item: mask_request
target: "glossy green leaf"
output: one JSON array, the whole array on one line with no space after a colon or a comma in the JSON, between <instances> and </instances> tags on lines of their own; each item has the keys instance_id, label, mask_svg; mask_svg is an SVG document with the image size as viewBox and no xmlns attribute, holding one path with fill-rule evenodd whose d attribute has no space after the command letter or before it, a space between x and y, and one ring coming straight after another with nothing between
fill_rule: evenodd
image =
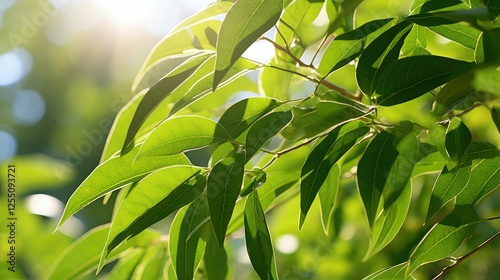
<instances>
[{"instance_id":1,"label":"glossy green leaf","mask_svg":"<svg viewBox=\"0 0 500 280\"><path fill-rule=\"evenodd\" d=\"M437 151L427 155L421 159L415 164L412 175L412 178L416 177L420 175L424 175L424 174L440 172L443 168L443 167L447 162L445 158L443 157L439 151Z\"/></svg>"},{"instance_id":2,"label":"glossy green leaf","mask_svg":"<svg viewBox=\"0 0 500 280\"><path fill-rule=\"evenodd\" d=\"M259 85L259 92L264 96L281 100L284 100L290 98L290 84L293 78L294 78L294 74L289 72L276 69L272 67L264 67L260 72L258 81ZM285 64L280 62L277 58L273 58L270 63L271 66L284 67L290 70L297 68L293 64L289 63Z\"/></svg>"},{"instance_id":3,"label":"glossy green leaf","mask_svg":"<svg viewBox=\"0 0 500 280\"><path fill-rule=\"evenodd\" d=\"M245 145L246 157L247 161L251 159L265 143L278 133L291 121L293 117L293 113L290 111L285 111L281 112L273 112L264 116L255 122L250 128L246 137Z\"/></svg>"},{"instance_id":4,"label":"glossy green leaf","mask_svg":"<svg viewBox=\"0 0 500 280\"><path fill-rule=\"evenodd\" d=\"M207 207L205 197L200 197L188 206L181 209L176 215L170 228L169 238L170 244L169 249L170 257L178 280L179 279L193 279L195 272L200 264L206 247L206 242L201 238L202 234L202 229L199 228L200 224L206 219L207 215L206 211Z\"/></svg>"},{"instance_id":5,"label":"glossy green leaf","mask_svg":"<svg viewBox=\"0 0 500 280\"><path fill-rule=\"evenodd\" d=\"M427 44L425 27L415 25L412 29L407 37L406 37L404 45L402 47L402 52L407 56L430 55L429 51L426 50Z\"/></svg>"},{"instance_id":6,"label":"glossy green leaf","mask_svg":"<svg viewBox=\"0 0 500 280\"><path fill-rule=\"evenodd\" d=\"M257 120L281 104L280 102L274 99L263 97L251 97L253 98L244 99L234 104L226 110L219 120L219 124L223 126L229 133L231 137L235 139L245 131Z\"/></svg>"},{"instance_id":7,"label":"glossy green leaf","mask_svg":"<svg viewBox=\"0 0 500 280\"><path fill-rule=\"evenodd\" d=\"M217 1L207 6L202 10L184 20L172 29L168 34L173 34L187 27L189 27L195 24L218 15L226 13L232 5L233 5L234 1L228 0L223 0L221 1Z\"/></svg>"},{"instance_id":8,"label":"glossy green leaf","mask_svg":"<svg viewBox=\"0 0 500 280\"><path fill-rule=\"evenodd\" d=\"M206 274L208 280L224 280L227 278L228 270L228 257L227 253L225 249L220 247L216 238L216 237L212 231L207 231L210 233L207 242L204 255L204 259Z\"/></svg>"},{"instance_id":9,"label":"glossy green leaf","mask_svg":"<svg viewBox=\"0 0 500 280\"><path fill-rule=\"evenodd\" d=\"M459 205L466 205L468 204L473 205L477 203L490 193L499 187L500 187L500 157L495 158L483 160L474 167L472 171L469 183L464 189L457 197L456 204Z\"/></svg>"},{"instance_id":10,"label":"glossy green leaf","mask_svg":"<svg viewBox=\"0 0 500 280\"><path fill-rule=\"evenodd\" d=\"M392 17L387 19L383 19L371 21L351 31L342 34L336 37L327 47L318 68L319 72L324 76L346 65L361 54L366 44L367 36L377 31L388 24L393 21Z\"/></svg>"},{"instance_id":11,"label":"glossy green leaf","mask_svg":"<svg viewBox=\"0 0 500 280\"><path fill-rule=\"evenodd\" d=\"M151 132L143 144L138 156L141 157L152 157L164 155L173 155L187 151L202 148L218 141L231 141L231 138L227 130L216 122L210 119L197 116L181 116L170 118L163 122L154 129Z\"/></svg>"},{"instance_id":12,"label":"glossy green leaf","mask_svg":"<svg viewBox=\"0 0 500 280\"><path fill-rule=\"evenodd\" d=\"M383 131L374 137L367 147L358 164L357 179L358 188L361 195L369 224L372 226L377 215L381 198L383 198L384 204L384 208L388 208L400 195L403 191L409 180L414 166L418 159L419 151L419 144L412 124L408 122L403 122L393 128Z\"/></svg>"},{"instance_id":13,"label":"glossy green leaf","mask_svg":"<svg viewBox=\"0 0 500 280\"><path fill-rule=\"evenodd\" d=\"M372 231L368 252L366 253L365 260L376 255L380 251L388 245L397 235L406 219L408 213L411 200L412 189L411 185L411 181L409 181L396 201L387 207L384 207L383 212L375 219Z\"/></svg>"},{"instance_id":14,"label":"glossy green leaf","mask_svg":"<svg viewBox=\"0 0 500 280\"><path fill-rule=\"evenodd\" d=\"M499 133L500 131L500 109L496 107L493 107L491 110L491 116L494 123Z\"/></svg>"},{"instance_id":15,"label":"glossy green leaf","mask_svg":"<svg viewBox=\"0 0 500 280\"><path fill-rule=\"evenodd\" d=\"M265 183L267 179L267 175L264 171L260 170L258 170L247 173L244 179L244 187L240 193L241 198L242 197L246 196L257 189L258 188ZM246 178L250 177L250 179Z\"/></svg>"},{"instance_id":16,"label":"glossy green leaf","mask_svg":"<svg viewBox=\"0 0 500 280\"><path fill-rule=\"evenodd\" d=\"M413 24L407 21L403 21L390 28L379 36L368 46L360 57L356 71L356 78L359 88L366 94L370 96L375 90L384 68L392 62L398 59L400 51L406 37L409 33Z\"/></svg>"},{"instance_id":17,"label":"glossy green leaf","mask_svg":"<svg viewBox=\"0 0 500 280\"><path fill-rule=\"evenodd\" d=\"M426 27L432 31L442 36L460 44L466 47L471 49L475 49L478 40L481 33L478 29L472 27L461 23L454 23L456 24L439 25Z\"/></svg>"},{"instance_id":18,"label":"glossy green leaf","mask_svg":"<svg viewBox=\"0 0 500 280\"><path fill-rule=\"evenodd\" d=\"M227 228L229 223L239 194L241 190L244 172L245 157L245 153L235 153L231 156L223 159L214 165L207 179L207 194L209 211L212 225L220 247L223 247Z\"/></svg>"},{"instance_id":19,"label":"glossy green leaf","mask_svg":"<svg viewBox=\"0 0 500 280\"><path fill-rule=\"evenodd\" d=\"M406 271L408 267L409 263L405 262L376 272L362 279L365 280L402 280L415 279L414 277L410 275L406 276Z\"/></svg>"},{"instance_id":20,"label":"glossy green leaf","mask_svg":"<svg viewBox=\"0 0 500 280\"><path fill-rule=\"evenodd\" d=\"M214 91L231 67L251 44L252 44L278 21L283 7L283 0L240 0L234 4L228 12L221 26L217 43L217 56L213 84Z\"/></svg>"},{"instance_id":21,"label":"glossy green leaf","mask_svg":"<svg viewBox=\"0 0 500 280\"><path fill-rule=\"evenodd\" d=\"M75 279L80 276L90 273L95 270L98 264L103 245L109 230L109 225L104 225L92 229L77 240L60 255L47 279L52 280L56 280ZM133 238L128 242L118 247L109 257L108 262L134 251L131 248L148 245L152 240L159 238L159 233L151 230L147 230Z\"/></svg>"},{"instance_id":22,"label":"glossy green leaf","mask_svg":"<svg viewBox=\"0 0 500 280\"><path fill-rule=\"evenodd\" d=\"M143 123L151 113L161 102L164 99L172 93L172 91L188 79L200 66L208 57L204 56L202 57L193 57L173 70L147 91L139 104L132 120L129 126L125 140L122 147L122 154L127 153L126 149L133 140Z\"/></svg>"},{"instance_id":23,"label":"glossy green leaf","mask_svg":"<svg viewBox=\"0 0 500 280\"><path fill-rule=\"evenodd\" d=\"M412 253L409 259L410 264L407 270L406 275L410 274L423 264L437 261L448 256L458 249L470 236L472 234L473 226L477 223L481 221L476 215L470 205L464 206L458 206L440 222L431 228L431 229L420 242Z\"/></svg>"},{"instance_id":24,"label":"glossy green leaf","mask_svg":"<svg viewBox=\"0 0 500 280\"><path fill-rule=\"evenodd\" d=\"M386 67L381 75L376 88L376 92L378 96L377 101L380 105L389 106L399 104L416 98L441 85L465 73L471 69L473 65L467 62L436 56L414 56L400 59L392 63Z\"/></svg>"},{"instance_id":25,"label":"glossy green leaf","mask_svg":"<svg viewBox=\"0 0 500 280\"><path fill-rule=\"evenodd\" d=\"M261 205L259 197L257 192L253 192L246 200L244 216L245 230L245 241L248 254L253 267L261 279L278 279L276 268L275 260L271 238L268 230L264 212Z\"/></svg>"},{"instance_id":26,"label":"glossy green leaf","mask_svg":"<svg viewBox=\"0 0 500 280\"><path fill-rule=\"evenodd\" d=\"M299 228L302 228L306 216L318 192L325 181L330 171L335 163L351 148L365 136L369 132L369 128L364 124L360 122L352 122L338 127L331 132L314 147L307 159L301 171L301 213L300 217Z\"/></svg>"},{"instance_id":27,"label":"glossy green leaf","mask_svg":"<svg viewBox=\"0 0 500 280\"><path fill-rule=\"evenodd\" d=\"M182 154L171 156L164 156L145 159L141 159L135 160L137 154L141 146L137 146L130 152L122 157L116 156L111 158L98 166L82 183L75 191L69 199L67 203L63 214L59 222L58 227L62 225L68 218L90 203L110 192L118 189L129 183L138 181L150 173L158 169L168 166L183 164L189 165L190 163L186 156Z\"/></svg>"},{"instance_id":28,"label":"glossy green leaf","mask_svg":"<svg viewBox=\"0 0 500 280\"><path fill-rule=\"evenodd\" d=\"M318 196L320 201L321 215L321 220L324 231L328 236L333 214L338 190L340 183L341 170L339 165L335 164L330 171L325 181L318 192Z\"/></svg>"},{"instance_id":29,"label":"glossy green leaf","mask_svg":"<svg viewBox=\"0 0 500 280\"><path fill-rule=\"evenodd\" d=\"M184 83L174 90L173 95L181 95L181 97L174 105L169 115L172 115L180 111L189 105L197 101L211 93L218 94L217 90L214 92L212 88L215 61L215 57L213 57L204 62L197 71ZM261 65L243 58L236 61L234 65L230 69L221 82L218 87L218 89L237 81L237 79L245 74L257 69L262 66Z\"/></svg>"},{"instance_id":30,"label":"glossy green leaf","mask_svg":"<svg viewBox=\"0 0 500 280\"><path fill-rule=\"evenodd\" d=\"M447 83L439 92L436 97L433 110L437 116L441 116L447 113L462 102L477 92L472 86L472 81L474 76L472 71L455 79Z\"/></svg>"},{"instance_id":31,"label":"glossy green leaf","mask_svg":"<svg viewBox=\"0 0 500 280\"><path fill-rule=\"evenodd\" d=\"M139 264L144 255L144 249L142 248L135 249L119 260L117 264L113 268L110 274L110 280L130 280L135 270Z\"/></svg>"},{"instance_id":32,"label":"glossy green leaf","mask_svg":"<svg viewBox=\"0 0 500 280\"><path fill-rule=\"evenodd\" d=\"M447 153L452 162L449 162L448 167L451 169L462 162L462 159L468 148L471 142L472 137L471 133L465 124L461 120L457 118L453 118L449 124L446 133L445 144Z\"/></svg>"},{"instance_id":33,"label":"glossy green leaf","mask_svg":"<svg viewBox=\"0 0 500 280\"><path fill-rule=\"evenodd\" d=\"M103 252L101 262L103 262L108 254L119 244L129 238L134 236L150 226L166 217L175 211L195 200L204 191L206 184L205 177L200 176L201 168L190 166L173 166L162 169L150 174L135 185L124 200L120 205L113 219L106 244L106 248Z\"/></svg>"}]
</instances>

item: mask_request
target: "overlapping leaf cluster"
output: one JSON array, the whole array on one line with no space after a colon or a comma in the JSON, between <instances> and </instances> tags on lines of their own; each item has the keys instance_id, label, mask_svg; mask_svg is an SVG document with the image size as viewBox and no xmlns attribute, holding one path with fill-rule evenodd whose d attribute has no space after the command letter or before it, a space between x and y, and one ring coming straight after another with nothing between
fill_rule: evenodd
<instances>
[{"instance_id":1,"label":"overlapping leaf cluster","mask_svg":"<svg viewBox=\"0 0 500 280\"><path fill-rule=\"evenodd\" d=\"M316 196L320 201L323 227L327 233L334 209L343 201L336 196L342 181L355 180L371 234L367 259L375 255L394 239L405 222L412 200L412 178L427 173L438 173L430 198L425 198L428 205L426 222L434 225L403 263L371 275L367 279L409 279L421 265L448 257L470 237L476 224L486 221L488 217L479 218L475 211L481 200L500 186L500 154L495 143L475 141L460 115L480 104L490 108L494 123L500 128L498 103L500 90L482 81L485 75L498 75L500 32L498 18L500 8L495 1L414 0L409 16L373 20L354 29L353 15L361 1L242 0L216 2L178 25L154 48L141 69L134 84L137 95L119 112L107 141L101 163L69 199L60 224L91 202L117 191L114 215L110 225L91 231L65 253L50 279L101 269L106 263L120 258L110 275L114 280L126 275L131 279L192 279L196 273L204 273L208 279L224 279L228 270L225 240L243 226L248 255L260 279L277 279L279 274L265 213L276 204L296 195L301 196L297 220L301 229ZM434 127L426 127L409 120L391 124L376 112L378 108L430 97L435 118ZM474 50L474 62L431 54L426 48L426 34L430 31ZM276 29L275 39L263 38L276 48L276 56L268 63L256 62L241 56L270 29ZM337 85L329 78L333 73L354 63L358 89L354 93ZM175 217L165 238L147 228L174 213ZM294 95L291 84L297 80L313 84L315 90L300 98ZM258 91L260 96L242 99L227 107L226 98L237 91ZM207 164L192 164L189 151L201 149L211 154ZM308 30L323 9L329 22L311 35ZM314 50L320 64L302 62L306 51ZM260 71L259 90L245 73ZM98 242L100 247L79 248ZM76 250L84 250L85 255L76 254Z\"/></svg>"}]
</instances>

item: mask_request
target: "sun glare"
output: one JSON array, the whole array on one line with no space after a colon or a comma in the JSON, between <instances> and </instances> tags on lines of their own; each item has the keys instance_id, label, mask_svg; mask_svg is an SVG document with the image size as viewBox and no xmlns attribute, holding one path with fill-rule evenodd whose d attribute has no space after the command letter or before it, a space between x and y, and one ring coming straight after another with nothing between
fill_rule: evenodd
<instances>
[{"instance_id":1,"label":"sun glare","mask_svg":"<svg viewBox=\"0 0 500 280\"><path fill-rule=\"evenodd\" d=\"M147 11L150 1L132 0L95 0L98 6L102 8L113 22L118 25L131 25L136 24L143 20L147 17Z\"/></svg>"}]
</instances>

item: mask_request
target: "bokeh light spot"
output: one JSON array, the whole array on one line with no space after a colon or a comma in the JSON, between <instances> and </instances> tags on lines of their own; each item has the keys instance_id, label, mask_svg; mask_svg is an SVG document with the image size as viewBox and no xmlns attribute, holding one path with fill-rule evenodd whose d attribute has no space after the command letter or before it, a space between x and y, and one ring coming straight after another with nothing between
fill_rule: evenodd
<instances>
[{"instance_id":1,"label":"bokeh light spot","mask_svg":"<svg viewBox=\"0 0 500 280\"><path fill-rule=\"evenodd\" d=\"M29 91L24 91L18 92L14 98L12 107L14 116L16 120L19 124L26 125L31 125L35 124L40 121L43 116L45 112L45 103L43 98L38 92L27 90Z\"/></svg>"},{"instance_id":2,"label":"bokeh light spot","mask_svg":"<svg viewBox=\"0 0 500 280\"><path fill-rule=\"evenodd\" d=\"M0 147L2 147L0 150L0 162L6 161L7 160L11 158L16 154L17 148L17 141L15 137L11 134L5 131L0 130Z\"/></svg>"},{"instance_id":3,"label":"bokeh light spot","mask_svg":"<svg viewBox=\"0 0 500 280\"><path fill-rule=\"evenodd\" d=\"M0 86L7 86L15 83L21 80L24 76L23 63L22 58L14 52L10 52L0 55Z\"/></svg>"},{"instance_id":4,"label":"bokeh light spot","mask_svg":"<svg viewBox=\"0 0 500 280\"><path fill-rule=\"evenodd\" d=\"M291 254L295 252L298 248L299 246L299 242L298 238L294 235L290 234L284 234L279 237L276 242L276 247L278 251L284 254Z\"/></svg>"}]
</instances>

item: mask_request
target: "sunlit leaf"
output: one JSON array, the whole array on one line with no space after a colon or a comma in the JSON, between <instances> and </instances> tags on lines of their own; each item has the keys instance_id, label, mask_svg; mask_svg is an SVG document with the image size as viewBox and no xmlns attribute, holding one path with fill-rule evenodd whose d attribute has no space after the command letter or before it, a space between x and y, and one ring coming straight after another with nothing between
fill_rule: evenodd
<instances>
[{"instance_id":1,"label":"sunlit leaf","mask_svg":"<svg viewBox=\"0 0 500 280\"><path fill-rule=\"evenodd\" d=\"M152 130L143 144L138 156L141 157L151 157L163 155L173 155L187 151L202 148L217 141L232 141L226 129L216 122L210 119L197 116L180 116L178 117L170 118L160 124Z\"/></svg>"},{"instance_id":2,"label":"sunlit leaf","mask_svg":"<svg viewBox=\"0 0 500 280\"><path fill-rule=\"evenodd\" d=\"M113 219L111 227L101 261L102 263L108 254L119 244L125 240L134 236L146 228L166 217L175 211L195 200L204 191L206 183L205 177L199 175L201 168L190 166L173 166L162 169L150 174L134 186L134 187L120 205Z\"/></svg>"},{"instance_id":3,"label":"sunlit leaf","mask_svg":"<svg viewBox=\"0 0 500 280\"><path fill-rule=\"evenodd\" d=\"M207 180L207 194L209 211L212 225L220 247L223 247L227 228L231 218L236 201L241 190L244 172L245 157L245 153L235 153L231 156L221 160L211 170Z\"/></svg>"},{"instance_id":4,"label":"sunlit leaf","mask_svg":"<svg viewBox=\"0 0 500 280\"><path fill-rule=\"evenodd\" d=\"M169 238L170 244L169 249L170 257L178 280L179 279L193 279L195 271L201 262L205 249L206 243L201 237L202 233L202 229L199 228L200 225L207 216L206 210L207 208L205 197L200 197L188 206L181 209L176 215L170 228Z\"/></svg>"},{"instance_id":5,"label":"sunlit leaf","mask_svg":"<svg viewBox=\"0 0 500 280\"><path fill-rule=\"evenodd\" d=\"M372 231L369 248L365 258L366 259L374 256L391 242L396 236L403 225L407 216L410 204L412 189L410 180L407 185L395 202L387 207L384 207L383 212L375 219Z\"/></svg>"},{"instance_id":6,"label":"sunlit leaf","mask_svg":"<svg viewBox=\"0 0 500 280\"><path fill-rule=\"evenodd\" d=\"M376 99L378 103L385 106L389 106L394 105L408 101L418 97L439 86L465 73L471 69L473 65L467 62L438 56L414 56L400 59L388 65L380 76L376 89L376 93L381 96Z\"/></svg>"},{"instance_id":7,"label":"sunlit leaf","mask_svg":"<svg viewBox=\"0 0 500 280\"><path fill-rule=\"evenodd\" d=\"M165 243L156 243L148 247L143 257L131 277L132 280L153 279L161 279L163 274L163 269L168 258L167 251L167 247Z\"/></svg>"},{"instance_id":8,"label":"sunlit leaf","mask_svg":"<svg viewBox=\"0 0 500 280\"><path fill-rule=\"evenodd\" d=\"M246 137L245 145L246 155L247 160L251 159L266 142L278 133L291 121L293 117L293 113L290 111L284 111L282 112L274 112L267 115L261 118L254 123L250 128Z\"/></svg>"},{"instance_id":9,"label":"sunlit leaf","mask_svg":"<svg viewBox=\"0 0 500 280\"><path fill-rule=\"evenodd\" d=\"M423 264L437 261L448 256L458 249L472 234L473 226L477 223L481 221L476 215L470 205L464 206L457 205L457 207L440 222L434 226L430 230L417 246L411 255L409 260L410 264L407 270L406 275L410 274Z\"/></svg>"},{"instance_id":10,"label":"sunlit leaf","mask_svg":"<svg viewBox=\"0 0 500 280\"><path fill-rule=\"evenodd\" d=\"M496 127L499 132L500 132L500 109L496 107L493 107L491 110L491 116Z\"/></svg>"},{"instance_id":11,"label":"sunlit leaf","mask_svg":"<svg viewBox=\"0 0 500 280\"><path fill-rule=\"evenodd\" d=\"M448 165L449 169L451 169L462 162L463 157L467 150L471 142L472 138L471 133L465 124L458 118L453 118L449 124L446 132L446 136L445 140L446 150L449 157L453 162L449 162Z\"/></svg>"},{"instance_id":12,"label":"sunlit leaf","mask_svg":"<svg viewBox=\"0 0 500 280\"><path fill-rule=\"evenodd\" d=\"M221 26L217 43L217 56L214 75L213 88L215 90L231 67L251 44L252 44L278 21L283 7L283 0L240 0L234 4L228 12Z\"/></svg>"},{"instance_id":13,"label":"sunlit leaf","mask_svg":"<svg viewBox=\"0 0 500 280\"><path fill-rule=\"evenodd\" d=\"M183 29L192 25L213 17L227 12L232 5L233 5L234 1L228 0L220 0L222 1L217 1L207 6L195 14L187 18L180 23L171 30L168 34L173 34Z\"/></svg>"},{"instance_id":14,"label":"sunlit leaf","mask_svg":"<svg viewBox=\"0 0 500 280\"><path fill-rule=\"evenodd\" d=\"M470 26L459 23L453 24L441 25L431 26L427 27L432 31L442 36L458 43L466 47L471 49L475 49L478 40L481 33L479 30Z\"/></svg>"},{"instance_id":15,"label":"sunlit leaf","mask_svg":"<svg viewBox=\"0 0 500 280\"><path fill-rule=\"evenodd\" d=\"M130 280L136 268L144 255L144 248L137 248L132 251L125 256L121 258L118 262L113 268L110 274L110 280Z\"/></svg>"},{"instance_id":16,"label":"sunlit leaf","mask_svg":"<svg viewBox=\"0 0 500 280\"><path fill-rule=\"evenodd\" d=\"M204 261L205 265L206 273L208 280L224 280L227 278L228 270L228 258L227 253L225 249L220 247L214 233L210 229L209 233L209 237L206 246L204 256Z\"/></svg>"},{"instance_id":17,"label":"sunlit leaf","mask_svg":"<svg viewBox=\"0 0 500 280\"><path fill-rule=\"evenodd\" d=\"M370 226L372 226L375 219L379 213L377 213L381 199L383 196L385 208L389 207L401 194L408 182L412 173L413 168L418 159L419 151L419 144L412 124L408 122L403 122L395 127L381 132L371 141L361 158L358 165L357 178L358 188L360 192Z\"/></svg>"},{"instance_id":18,"label":"sunlit leaf","mask_svg":"<svg viewBox=\"0 0 500 280\"><path fill-rule=\"evenodd\" d=\"M306 216L319 190L325 181L332 167L347 151L359 141L369 132L369 128L361 122L352 122L338 127L331 132L314 147L307 159L301 171L301 211L299 228L302 228Z\"/></svg>"},{"instance_id":19,"label":"sunlit leaf","mask_svg":"<svg viewBox=\"0 0 500 280\"><path fill-rule=\"evenodd\" d=\"M418 161L415 165L412 174L412 178L421 175L425 174L438 172L442 170L444 165L447 163L446 159L443 157L439 151L436 151L426 156Z\"/></svg>"},{"instance_id":20,"label":"sunlit leaf","mask_svg":"<svg viewBox=\"0 0 500 280\"><path fill-rule=\"evenodd\" d=\"M240 196L243 197L249 194L258 188L265 183L267 179L267 175L264 171L260 170L256 170L255 172L250 172L246 174L244 182L244 187L240 193ZM248 180L247 179L248 177L252 177Z\"/></svg>"},{"instance_id":21,"label":"sunlit leaf","mask_svg":"<svg viewBox=\"0 0 500 280\"><path fill-rule=\"evenodd\" d=\"M129 183L138 181L150 173L156 170L167 166L178 165L189 165L190 163L186 156L181 154L170 156L153 157L153 158L135 160L137 154L141 146L136 146L131 152L121 157L117 156L113 157L99 165L82 183L75 191L69 199L67 203L63 214L59 222L58 227L62 225L67 219L85 206L108 193L118 189L123 186Z\"/></svg>"},{"instance_id":22,"label":"sunlit leaf","mask_svg":"<svg viewBox=\"0 0 500 280\"><path fill-rule=\"evenodd\" d=\"M272 243L270 235L268 230L264 212L261 205L259 197L257 192L254 192L249 195L246 201L245 208L244 223L245 221L245 238L247 251L254 269L261 279L278 279Z\"/></svg>"},{"instance_id":23,"label":"sunlit leaf","mask_svg":"<svg viewBox=\"0 0 500 280\"><path fill-rule=\"evenodd\" d=\"M389 18L387 19L382 19L369 22L351 31L342 34L336 37L327 47L318 68L320 73L325 76L334 71L346 65L360 55L365 47L366 37L384 27L394 19Z\"/></svg>"},{"instance_id":24,"label":"sunlit leaf","mask_svg":"<svg viewBox=\"0 0 500 280\"><path fill-rule=\"evenodd\" d=\"M496 146L488 142L471 142L468 147L462 159L463 162L471 161L477 159L496 158L494 157L500 156L500 150L498 150Z\"/></svg>"},{"instance_id":25,"label":"sunlit leaf","mask_svg":"<svg viewBox=\"0 0 500 280\"><path fill-rule=\"evenodd\" d=\"M402 48L403 53L408 56L430 55L430 52L426 50L427 43L426 36L426 32L425 28L421 26L415 25L410 32L406 39L404 44Z\"/></svg>"},{"instance_id":26,"label":"sunlit leaf","mask_svg":"<svg viewBox=\"0 0 500 280\"><path fill-rule=\"evenodd\" d=\"M409 263L405 262L382 270L374 273L362 279L365 280L402 280L415 279L414 277L410 275L406 276L406 271L408 267Z\"/></svg>"},{"instance_id":27,"label":"sunlit leaf","mask_svg":"<svg viewBox=\"0 0 500 280\"><path fill-rule=\"evenodd\" d=\"M109 230L109 225L102 225L91 230L81 237L63 252L54 265L47 279L62 280L66 279L70 280L94 271L97 267L104 243ZM138 246L143 246L147 245L154 239L158 239L160 235L157 231L147 230L131 239L129 242L118 247L109 257L108 262L120 257L131 252L133 247Z\"/></svg>"},{"instance_id":28,"label":"sunlit leaf","mask_svg":"<svg viewBox=\"0 0 500 280\"><path fill-rule=\"evenodd\" d=\"M495 158L483 160L474 167L471 174L469 183L464 189L457 197L456 204L459 205L475 204L500 186L500 156Z\"/></svg>"},{"instance_id":29,"label":"sunlit leaf","mask_svg":"<svg viewBox=\"0 0 500 280\"><path fill-rule=\"evenodd\" d=\"M439 92L436 97L433 111L437 116L441 116L447 113L462 102L477 92L475 88L472 87L472 81L474 76L472 71L455 79L447 83Z\"/></svg>"},{"instance_id":30,"label":"sunlit leaf","mask_svg":"<svg viewBox=\"0 0 500 280\"><path fill-rule=\"evenodd\" d=\"M370 95L375 91L377 84L384 69L386 67L392 62L398 59L401 48L404 42L404 40L411 30L412 24L407 21L403 21L390 28L379 36L368 46L360 57L356 71L356 79L359 87L365 94Z\"/></svg>"},{"instance_id":31,"label":"sunlit leaf","mask_svg":"<svg viewBox=\"0 0 500 280\"><path fill-rule=\"evenodd\" d=\"M330 171L325 181L319 190L318 195L320 200L321 214L321 220L324 232L328 235L333 214L334 210L337 193L340 183L341 170L339 165L335 164Z\"/></svg>"}]
</instances>

